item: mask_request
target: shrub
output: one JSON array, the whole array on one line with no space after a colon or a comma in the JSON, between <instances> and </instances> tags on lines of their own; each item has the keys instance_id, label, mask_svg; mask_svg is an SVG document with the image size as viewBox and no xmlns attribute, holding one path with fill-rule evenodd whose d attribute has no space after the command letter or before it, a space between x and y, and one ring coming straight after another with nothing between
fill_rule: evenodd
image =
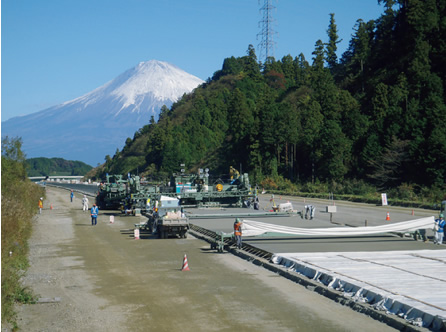
<instances>
[{"instance_id":1,"label":"shrub","mask_svg":"<svg viewBox=\"0 0 446 332\"><path fill-rule=\"evenodd\" d=\"M22 142L18 139L11 140L7 138L2 140L1 189L1 244L1 280L2 322L9 322L16 328L14 306L15 302L26 303L33 301L33 295L29 290L21 285L20 279L26 271L28 264L27 256L28 252L28 240L32 231L32 218L36 214L38 199L44 195L44 189L32 183L27 179L25 170L24 157L20 150Z\"/></svg>"}]
</instances>

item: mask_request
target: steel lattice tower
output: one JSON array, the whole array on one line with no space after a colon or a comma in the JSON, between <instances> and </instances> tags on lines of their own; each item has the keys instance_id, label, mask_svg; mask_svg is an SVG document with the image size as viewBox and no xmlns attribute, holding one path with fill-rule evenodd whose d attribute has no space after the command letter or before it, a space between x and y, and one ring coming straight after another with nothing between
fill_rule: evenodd
<instances>
[{"instance_id":1,"label":"steel lattice tower","mask_svg":"<svg viewBox=\"0 0 446 332\"><path fill-rule=\"evenodd\" d=\"M264 3L260 10L263 14L263 17L261 21L259 21L259 27L261 27L261 31L257 35L257 39L261 36L261 40L258 46L260 50L260 54L259 59L263 59L265 63L268 57L274 57L274 52L275 44L273 38L276 33L273 28L274 18L272 17L272 13L275 8L272 4L272 0L264 0Z\"/></svg>"}]
</instances>

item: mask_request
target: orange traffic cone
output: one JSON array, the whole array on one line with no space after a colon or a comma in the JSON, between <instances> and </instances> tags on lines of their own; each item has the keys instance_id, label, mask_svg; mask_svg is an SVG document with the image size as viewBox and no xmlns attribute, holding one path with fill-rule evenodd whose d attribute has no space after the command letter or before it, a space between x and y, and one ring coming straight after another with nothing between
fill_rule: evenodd
<instances>
[{"instance_id":1,"label":"orange traffic cone","mask_svg":"<svg viewBox=\"0 0 446 332\"><path fill-rule=\"evenodd\" d=\"M389 212L387 212L386 219L386 221L390 221L390 216Z\"/></svg>"},{"instance_id":2,"label":"orange traffic cone","mask_svg":"<svg viewBox=\"0 0 446 332\"><path fill-rule=\"evenodd\" d=\"M183 262L182 271L190 271L189 266L188 268L188 263L186 253L184 256Z\"/></svg>"},{"instance_id":3,"label":"orange traffic cone","mask_svg":"<svg viewBox=\"0 0 446 332\"><path fill-rule=\"evenodd\" d=\"M412 208L412 216L414 216L414 210Z\"/></svg>"},{"instance_id":4,"label":"orange traffic cone","mask_svg":"<svg viewBox=\"0 0 446 332\"><path fill-rule=\"evenodd\" d=\"M139 240L140 238L140 232L138 228L135 228L134 231L134 238L135 240Z\"/></svg>"},{"instance_id":5,"label":"orange traffic cone","mask_svg":"<svg viewBox=\"0 0 446 332\"><path fill-rule=\"evenodd\" d=\"M50 206L50 210L53 210L53 207L51 203Z\"/></svg>"},{"instance_id":6,"label":"orange traffic cone","mask_svg":"<svg viewBox=\"0 0 446 332\"><path fill-rule=\"evenodd\" d=\"M111 224L114 223L114 216L112 216L114 215L110 216L110 222Z\"/></svg>"}]
</instances>

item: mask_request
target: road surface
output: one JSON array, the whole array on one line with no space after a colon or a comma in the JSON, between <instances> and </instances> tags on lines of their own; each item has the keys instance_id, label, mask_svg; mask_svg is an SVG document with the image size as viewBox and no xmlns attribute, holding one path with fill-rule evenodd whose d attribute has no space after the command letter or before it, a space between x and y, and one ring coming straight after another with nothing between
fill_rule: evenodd
<instances>
[{"instance_id":1,"label":"road surface","mask_svg":"<svg viewBox=\"0 0 446 332\"><path fill-rule=\"evenodd\" d=\"M272 331L394 331L388 326L332 301L282 277L228 253L220 254L210 250L208 243L190 236L186 239L171 239L161 240L151 236L145 236L138 240L133 239L133 225L141 221L140 217L125 216L107 211L100 211L97 226L91 226L88 212L82 211L80 194L76 194L74 202L70 204L69 191L48 187L43 213L35 217L33 234L30 243L30 268L23 282L41 297L43 303L19 306L18 323L23 331ZM191 271L181 271L185 254ZM110 215L114 215L114 223L110 223Z\"/></svg>"}]
</instances>

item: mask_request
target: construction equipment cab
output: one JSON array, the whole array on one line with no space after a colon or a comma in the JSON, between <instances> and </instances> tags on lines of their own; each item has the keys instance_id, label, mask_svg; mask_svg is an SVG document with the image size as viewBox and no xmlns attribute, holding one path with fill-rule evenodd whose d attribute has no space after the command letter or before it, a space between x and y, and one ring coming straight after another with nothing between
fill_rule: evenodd
<instances>
[{"instance_id":1,"label":"construction equipment cab","mask_svg":"<svg viewBox=\"0 0 446 332\"><path fill-rule=\"evenodd\" d=\"M149 213L149 219L147 223L148 228L152 233L157 234L159 238L166 238L170 236L178 236L183 238L187 238L187 232L189 228L189 223L188 219L183 212L180 206L179 199L166 196L161 196L159 200L155 202L155 205L151 213Z\"/></svg>"}]
</instances>

